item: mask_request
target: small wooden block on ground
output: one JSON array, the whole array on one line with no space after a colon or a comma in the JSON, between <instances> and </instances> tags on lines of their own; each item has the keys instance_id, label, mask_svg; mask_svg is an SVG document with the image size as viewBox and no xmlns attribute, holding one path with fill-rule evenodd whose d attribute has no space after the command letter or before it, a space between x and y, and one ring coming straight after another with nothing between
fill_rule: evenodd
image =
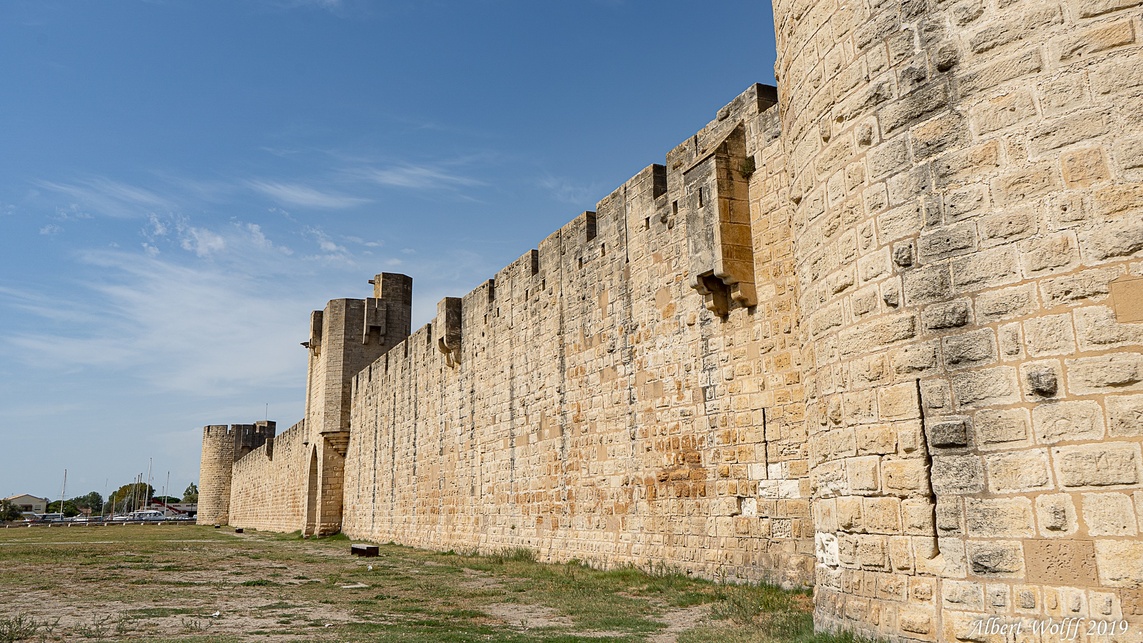
<instances>
[{"instance_id":1,"label":"small wooden block on ground","mask_svg":"<svg viewBox=\"0 0 1143 643\"><path fill-rule=\"evenodd\" d=\"M358 556L369 557L377 557L379 554L379 549L377 545L357 544L353 544L351 547L351 554Z\"/></svg>"}]
</instances>

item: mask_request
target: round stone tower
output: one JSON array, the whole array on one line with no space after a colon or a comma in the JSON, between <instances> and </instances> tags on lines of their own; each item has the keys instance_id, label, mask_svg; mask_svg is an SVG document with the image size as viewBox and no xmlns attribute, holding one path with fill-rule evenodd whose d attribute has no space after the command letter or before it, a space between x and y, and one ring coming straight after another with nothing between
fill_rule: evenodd
<instances>
[{"instance_id":1,"label":"round stone tower","mask_svg":"<svg viewBox=\"0 0 1143 643\"><path fill-rule=\"evenodd\" d=\"M883 637L923 640L967 639L981 619L1067 618L1139 620L1143 601L1143 543L1138 536L1143 426L1143 262L1143 85L1137 0L775 0L779 105L791 187L805 362L817 560L816 621L820 627L854 629Z\"/></svg>"},{"instance_id":2,"label":"round stone tower","mask_svg":"<svg viewBox=\"0 0 1143 643\"><path fill-rule=\"evenodd\" d=\"M228 425L209 425L204 428L200 467L198 511L197 516L197 525L228 524L229 513L232 473L234 461L235 435Z\"/></svg>"}]
</instances>

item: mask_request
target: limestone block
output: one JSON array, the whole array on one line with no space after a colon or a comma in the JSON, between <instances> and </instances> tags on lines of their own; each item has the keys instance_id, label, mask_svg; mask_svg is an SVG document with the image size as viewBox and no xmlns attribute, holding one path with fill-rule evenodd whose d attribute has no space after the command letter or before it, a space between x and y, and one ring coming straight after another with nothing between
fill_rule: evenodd
<instances>
[{"instance_id":1,"label":"limestone block","mask_svg":"<svg viewBox=\"0 0 1143 643\"><path fill-rule=\"evenodd\" d=\"M1108 434L1116 437L1127 436L1137 437L1143 434L1143 395L1126 395L1124 396L1110 396L1105 399L1108 421Z\"/></svg>"},{"instance_id":2,"label":"limestone block","mask_svg":"<svg viewBox=\"0 0 1143 643\"><path fill-rule=\"evenodd\" d=\"M942 339L942 349L946 365L952 368L961 368L981 365L996 361L997 357L997 351L995 334L991 328L984 328L978 330L952 335Z\"/></svg>"},{"instance_id":3,"label":"limestone block","mask_svg":"<svg viewBox=\"0 0 1143 643\"><path fill-rule=\"evenodd\" d=\"M1023 356L1024 352L1024 345L1022 329L1019 322L1013 322L999 327L997 330L997 337L998 349L1003 359L1008 360L1017 359Z\"/></svg>"},{"instance_id":4,"label":"limestone block","mask_svg":"<svg viewBox=\"0 0 1143 643\"><path fill-rule=\"evenodd\" d=\"M984 473L981 460L978 456L964 455L933 456L933 461L931 477L933 490L939 496L947 494L956 494L977 493L984 490Z\"/></svg>"},{"instance_id":5,"label":"limestone block","mask_svg":"<svg viewBox=\"0 0 1143 643\"><path fill-rule=\"evenodd\" d=\"M1007 446L1013 443L1027 442L1030 434L1029 429L1031 424L1028 417L1028 411L1024 409L987 409L977 412L974 418L973 425L977 439L976 443L983 448L998 446Z\"/></svg>"},{"instance_id":6,"label":"limestone block","mask_svg":"<svg viewBox=\"0 0 1143 643\"><path fill-rule=\"evenodd\" d=\"M912 344L890 351L890 361L894 372L900 375L922 374L936 367L938 362L939 339L930 341Z\"/></svg>"},{"instance_id":7,"label":"limestone block","mask_svg":"<svg viewBox=\"0 0 1143 643\"><path fill-rule=\"evenodd\" d=\"M947 418L937 421L932 421L927 425L929 445L938 448L963 447L968 445L969 421L965 418Z\"/></svg>"},{"instance_id":8,"label":"limestone block","mask_svg":"<svg viewBox=\"0 0 1143 643\"><path fill-rule=\"evenodd\" d=\"M1013 208L982 218L979 228L982 245L991 246L1004 244L1026 238L1036 232L1038 228L1038 223L1035 211L1030 208Z\"/></svg>"},{"instance_id":9,"label":"limestone block","mask_svg":"<svg viewBox=\"0 0 1143 643\"><path fill-rule=\"evenodd\" d=\"M948 152L934 161L934 172L938 186L957 186L967 182L976 183L970 180L991 169L999 167L1000 146L998 142L994 140L969 148Z\"/></svg>"},{"instance_id":10,"label":"limestone block","mask_svg":"<svg viewBox=\"0 0 1143 643\"><path fill-rule=\"evenodd\" d=\"M865 456L863 457L850 458L846 461L847 477L849 488L853 491L877 491L879 487L879 456Z\"/></svg>"},{"instance_id":11,"label":"limestone block","mask_svg":"<svg viewBox=\"0 0 1143 643\"><path fill-rule=\"evenodd\" d=\"M1036 518L1039 525L1040 535L1050 538L1057 538L1073 535L1079 527L1076 514L1076 507L1068 493L1047 493L1036 497Z\"/></svg>"},{"instance_id":12,"label":"limestone block","mask_svg":"<svg viewBox=\"0 0 1143 643\"><path fill-rule=\"evenodd\" d=\"M1070 230L1062 233L1041 235L1028 239L1021 244L1021 257L1025 275L1034 276L1050 271L1060 272L1060 268L1068 267L1079 260L1078 245L1074 235Z\"/></svg>"},{"instance_id":13,"label":"limestone block","mask_svg":"<svg viewBox=\"0 0 1143 643\"><path fill-rule=\"evenodd\" d=\"M844 496L836 499L836 511L838 527L843 530L854 532L861 530L863 527L862 512L862 498L853 496Z\"/></svg>"},{"instance_id":14,"label":"limestone block","mask_svg":"<svg viewBox=\"0 0 1143 643\"><path fill-rule=\"evenodd\" d=\"M989 64L974 68L969 72L957 77L958 87L962 96L967 96L976 92L989 89L1007 81L1029 75L1040 71L1044 65L1038 49L1030 48L1010 56L999 59Z\"/></svg>"},{"instance_id":15,"label":"limestone block","mask_svg":"<svg viewBox=\"0 0 1143 643\"><path fill-rule=\"evenodd\" d=\"M1143 380L1143 353L1134 353L1123 352L1099 356L1064 360L1068 371L1068 388L1071 393L1080 395L1091 393L1143 389L1140 385Z\"/></svg>"},{"instance_id":16,"label":"limestone block","mask_svg":"<svg viewBox=\"0 0 1143 643\"><path fill-rule=\"evenodd\" d=\"M1081 194L1071 193L1056 194L1048 203L1048 223L1055 228L1061 228L1073 227L1086 221L1090 210L1086 205Z\"/></svg>"},{"instance_id":17,"label":"limestone block","mask_svg":"<svg viewBox=\"0 0 1143 643\"><path fill-rule=\"evenodd\" d=\"M862 284L878 279L890 271L889 250L886 248L881 251L868 254L860 258L857 263L857 268L859 277Z\"/></svg>"},{"instance_id":18,"label":"limestone block","mask_svg":"<svg viewBox=\"0 0 1143 643\"><path fill-rule=\"evenodd\" d=\"M1032 450L1028 451L1013 451L990 454L985 456L989 490L998 493L1006 493L1038 490L1047 487L1051 483L1047 454L1044 450Z\"/></svg>"},{"instance_id":19,"label":"limestone block","mask_svg":"<svg viewBox=\"0 0 1143 643\"><path fill-rule=\"evenodd\" d=\"M899 610L897 621L898 625L903 632L907 632L910 637L930 641L935 640L937 635L935 628L935 615L933 611L911 606Z\"/></svg>"},{"instance_id":20,"label":"limestone block","mask_svg":"<svg viewBox=\"0 0 1143 643\"><path fill-rule=\"evenodd\" d=\"M1026 578L1028 582L1070 586L1092 586L1096 580L1096 558L1092 540L1048 540L1030 539L1024 541L1025 560L1028 564Z\"/></svg>"},{"instance_id":21,"label":"limestone block","mask_svg":"<svg viewBox=\"0 0 1143 643\"><path fill-rule=\"evenodd\" d=\"M815 535L815 555L818 563L825 566L836 567L840 564L838 540L835 534L818 532Z\"/></svg>"},{"instance_id":22,"label":"limestone block","mask_svg":"<svg viewBox=\"0 0 1143 643\"><path fill-rule=\"evenodd\" d=\"M914 568L912 546L912 539L905 536L889 537L889 555L891 568L897 572L912 573ZM892 576L899 584L899 600L907 600L907 576Z\"/></svg>"},{"instance_id":23,"label":"limestone block","mask_svg":"<svg viewBox=\"0 0 1143 643\"><path fill-rule=\"evenodd\" d=\"M944 108L948 102L948 95L947 88L944 82L932 82L906 95L882 108L879 118L882 132L888 134L895 130L932 115Z\"/></svg>"},{"instance_id":24,"label":"limestone block","mask_svg":"<svg viewBox=\"0 0 1143 643\"><path fill-rule=\"evenodd\" d=\"M911 459L905 459L883 460L880 465L882 476L882 490L886 493L904 497L913 495L929 493L928 485L926 477L925 464L923 460L915 458Z\"/></svg>"},{"instance_id":25,"label":"limestone block","mask_svg":"<svg viewBox=\"0 0 1143 643\"><path fill-rule=\"evenodd\" d=\"M941 598L942 606L946 608L973 611L982 611L984 607L984 584L977 581L963 581L949 580L941 584Z\"/></svg>"},{"instance_id":26,"label":"limestone block","mask_svg":"<svg viewBox=\"0 0 1143 643\"><path fill-rule=\"evenodd\" d=\"M1060 364L1057 360L1043 360L1035 362L1026 362L1020 365L1021 380L1025 393L1025 399L1032 401L1038 401L1056 396L1060 392L1062 377L1062 370Z\"/></svg>"},{"instance_id":27,"label":"limestone block","mask_svg":"<svg viewBox=\"0 0 1143 643\"><path fill-rule=\"evenodd\" d=\"M1109 179L1111 176L1104 153L1099 147L1068 152L1061 155L1061 164L1065 186L1071 189L1087 187L1095 183Z\"/></svg>"},{"instance_id":28,"label":"limestone block","mask_svg":"<svg viewBox=\"0 0 1143 643\"><path fill-rule=\"evenodd\" d=\"M983 3L979 0L964 0L951 6L951 10L954 22L959 26L963 26L972 22L981 16L984 10Z\"/></svg>"},{"instance_id":29,"label":"limestone block","mask_svg":"<svg viewBox=\"0 0 1143 643\"><path fill-rule=\"evenodd\" d=\"M1016 249L1008 246L1003 246L978 252L969 257L957 257L951 265L953 284L959 290L971 290L992 288L1020 281L1019 256Z\"/></svg>"},{"instance_id":30,"label":"limestone block","mask_svg":"<svg viewBox=\"0 0 1143 643\"><path fill-rule=\"evenodd\" d=\"M890 497L863 498L863 517L865 529L870 533L889 534L896 534L901 532L901 524L898 499Z\"/></svg>"},{"instance_id":31,"label":"limestone block","mask_svg":"<svg viewBox=\"0 0 1143 643\"><path fill-rule=\"evenodd\" d=\"M1062 22L1062 12L1058 5L1049 3L1033 5L1021 11L1013 11L1002 17L993 21L970 38L969 44L974 53L982 53L997 47L1030 37L1038 30Z\"/></svg>"},{"instance_id":32,"label":"limestone block","mask_svg":"<svg viewBox=\"0 0 1143 643\"><path fill-rule=\"evenodd\" d=\"M1117 141L1115 145L1115 156L1118 161L1119 166L1124 170L1143 168L1143 136L1135 136L1122 138Z\"/></svg>"},{"instance_id":33,"label":"limestone block","mask_svg":"<svg viewBox=\"0 0 1143 643\"><path fill-rule=\"evenodd\" d=\"M1034 283L1020 285L983 292L977 295L975 301L976 314L982 322L990 322L1028 315L1035 311L1037 306L1037 295Z\"/></svg>"},{"instance_id":34,"label":"limestone block","mask_svg":"<svg viewBox=\"0 0 1143 643\"><path fill-rule=\"evenodd\" d=\"M901 503L902 522L904 533L908 535L935 536L935 505L927 498L905 498Z\"/></svg>"},{"instance_id":35,"label":"limestone block","mask_svg":"<svg viewBox=\"0 0 1143 643\"><path fill-rule=\"evenodd\" d=\"M883 244L912 236L922 226L923 218L923 209L920 201L914 201L893 208L878 215L876 219L877 223L878 237Z\"/></svg>"},{"instance_id":36,"label":"limestone block","mask_svg":"<svg viewBox=\"0 0 1143 643\"><path fill-rule=\"evenodd\" d=\"M1082 299L1102 299L1110 292L1109 283L1118 277L1121 273L1121 269L1113 268L1090 269L1070 275L1041 280L1040 285L1045 307L1049 308L1067 304Z\"/></svg>"},{"instance_id":37,"label":"limestone block","mask_svg":"<svg viewBox=\"0 0 1143 643\"><path fill-rule=\"evenodd\" d=\"M1066 354L1075 351L1074 331L1070 314L1049 315L1030 319L1024 322L1025 345L1029 355L1034 356Z\"/></svg>"},{"instance_id":38,"label":"limestone block","mask_svg":"<svg viewBox=\"0 0 1143 643\"><path fill-rule=\"evenodd\" d=\"M1081 254L1092 261L1101 261L1133 256L1143 250L1143 220L1138 217L1126 217L1102 224L1098 228L1083 232L1080 237ZM1104 191L1100 209L1115 211L1143 208L1143 198L1139 197L1140 188L1136 186L1130 191Z\"/></svg>"},{"instance_id":39,"label":"limestone block","mask_svg":"<svg viewBox=\"0 0 1143 643\"><path fill-rule=\"evenodd\" d=\"M1062 401L1037 405L1033 410L1033 426L1038 443L1052 444L1062 441L1096 440L1102 437L1104 433L1103 413L1099 405L1093 401Z\"/></svg>"},{"instance_id":40,"label":"limestone block","mask_svg":"<svg viewBox=\"0 0 1143 643\"><path fill-rule=\"evenodd\" d=\"M908 156L907 139L903 136L899 136L870 149L867 153L867 168L870 179L879 179L900 170L907 164ZM867 192L866 201L868 206L870 196ZM877 191L884 190L883 186Z\"/></svg>"},{"instance_id":41,"label":"limestone block","mask_svg":"<svg viewBox=\"0 0 1143 643\"><path fill-rule=\"evenodd\" d=\"M963 522L962 499L954 497L943 497L937 499L934 511L935 527L939 534L943 536L964 534Z\"/></svg>"},{"instance_id":42,"label":"limestone block","mask_svg":"<svg viewBox=\"0 0 1143 643\"><path fill-rule=\"evenodd\" d=\"M1031 500L1023 497L1015 498L965 498L965 522L968 537L1030 538L1035 535L1032 506Z\"/></svg>"},{"instance_id":43,"label":"limestone block","mask_svg":"<svg viewBox=\"0 0 1143 643\"><path fill-rule=\"evenodd\" d=\"M953 394L958 408L969 408L1016 403L1020 398L1016 369L1011 367L1002 366L953 375L952 381Z\"/></svg>"},{"instance_id":44,"label":"limestone block","mask_svg":"<svg viewBox=\"0 0 1143 643\"><path fill-rule=\"evenodd\" d=\"M922 573L930 573L948 578L966 578L968 571L968 564L964 542L961 538L941 537L937 539L938 557L928 559L927 563L922 563L925 557L920 555L920 537L914 539L914 547L918 554L916 561L918 566L918 571Z\"/></svg>"},{"instance_id":45,"label":"limestone block","mask_svg":"<svg viewBox=\"0 0 1143 643\"><path fill-rule=\"evenodd\" d=\"M1112 587L1135 588L1143 587L1143 542L1136 540L1101 540L1095 541L1095 557L1100 584Z\"/></svg>"},{"instance_id":46,"label":"limestone block","mask_svg":"<svg viewBox=\"0 0 1143 643\"><path fill-rule=\"evenodd\" d=\"M974 541L970 540L965 542L965 549L970 571L973 575L1003 577L1018 577L1024 574L1024 554L1022 544L1018 541L1005 541L1001 540L987 541Z\"/></svg>"},{"instance_id":47,"label":"limestone block","mask_svg":"<svg viewBox=\"0 0 1143 643\"><path fill-rule=\"evenodd\" d=\"M970 185L959 189L951 190L945 193L942 200L945 216L950 220L957 220L971 216L984 210L989 204L989 193L987 185ZM982 235L983 239L987 237Z\"/></svg>"},{"instance_id":48,"label":"limestone block","mask_svg":"<svg viewBox=\"0 0 1143 643\"><path fill-rule=\"evenodd\" d=\"M889 566L886 537L881 535L858 535L857 540L857 558L860 565L863 569L889 571Z\"/></svg>"},{"instance_id":49,"label":"limestone block","mask_svg":"<svg viewBox=\"0 0 1143 643\"><path fill-rule=\"evenodd\" d=\"M1021 585L1014 586L1015 598L1014 605L1017 613L1033 614L1037 612L1037 607L1040 603L1039 588L1033 586Z\"/></svg>"},{"instance_id":50,"label":"limestone block","mask_svg":"<svg viewBox=\"0 0 1143 643\"><path fill-rule=\"evenodd\" d=\"M888 425L860 426L855 431L855 437L858 455L883 454L890 454L896 451L897 434L893 427Z\"/></svg>"},{"instance_id":51,"label":"limestone block","mask_svg":"<svg viewBox=\"0 0 1143 643\"><path fill-rule=\"evenodd\" d=\"M1036 117L1037 113L1032 94L1028 89L1021 89L1016 91L1005 93L977 104L970 112L975 129L982 134L993 132Z\"/></svg>"},{"instance_id":52,"label":"limestone block","mask_svg":"<svg viewBox=\"0 0 1143 643\"><path fill-rule=\"evenodd\" d=\"M1083 518L1087 526L1089 535L1094 536L1133 536L1138 533L1132 498L1122 493L1087 493L1082 495Z\"/></svg>"},{"instance_id":53,"label":"limestone block","mask_svg":"<svg viewBox=\"0 0 1143 643\"><path fill-rule=\"evenodd\" d=\"M1130 345L1143 345L1143 324L1133 323L1121 323L1116 320L1114 308L1106 306L1087 306L1073 311L1080 351L1095 351Z\"/></svg>"},{"instance_id":54,"label":"limestone block","mask_svg":"<svg viewBox=\"0 0 1143 643\"><path fill-rule=\"evenodd\" d=\"M1033 154L1039 154L1079 142L1089 140L1093 140L1107 133L1108 129L1108 116L1105 112L1095 111L1086 111L1050 120L1030 134L1029 147Z\"/></svg>"},{"instance_id":55,"label":"limestone block","mask_svg":"<svg viewBox=\"0 0 1143 643\"><path fill-rule=\"evenodd\" d=\"M1143 491L1134 491L1132 494L1132 498L1134 503L1135 513L1139 521L1139 528L1142 533L1143 531Z\"/></svg>"},{"instance_id":56,"label":"limestone block","mask_svg":"<svg viewBox=\"0 0 1143 643\"><path fill-rule=\"evenodd\" d=\"M921 413L916 385L912 382L905 383L877 388L877 401L880 419L888 420L906 420L919 418Z\"/></svg>"},{"instance_id":57,"label":"limestone block","mask_svg":"<svg viewBox=\"0 0 1143 643\"><path fill-rule=\"evenodd\" d=\"M1134 443L1116 442L1107 442L1098 444L1056 447L1052 449L1052 456L1055 464L1057 477L1062 486L1070 488L1131 484L1136 484L1139 479L1139 445Z\"/></svg>"},{"instance_id":58,"label":"limestone block","mask_svg":"<svg viewBox=\"0 0 1143 643\"><path fill-rule=\"evenodd\" d=\"M917 329L916 316L903 314L881 316L870 321L842 331L839 335L839 350L844 355L851 355L862 351L871 345L886 345L915 337Z\"/></svg>"},{"instance_id":59,"label":"limestone block","mask_svg":"<svg viewBox=\"0 0 1143 643\"><path fill-rule=\"evenodd\" d=\"M1089 97L1085 78L1083 73L1066 73L1050 78L1041 84L1038 92L1041 107L1046 116L1055 116L1072 110L1087 103Z\"/></svg>"},{"instance_id":60,"label":"limestone block","mask_svg":"<svg viewBox=\"0 0 1143 643\"><path fill-rule=\"evenodd\" d=\"M967 123L963 115L955 111L942 114L910 129L909 136L914 158L919 160L929 158L947 150L959 148L971 141L971 135Z\"/></svg>"},{"instance_id":61,"label":"limestone block","mask_svg":"<svg viewBox=\"0 0 1143 643\"><path fill-rule=\"evenodd\" d=\"M930 232L922 232L918 244L920 258L926 262L972 250L976 247L978 236L975 222L970 220L938 228Z\"/></svg>"}]
</instances>

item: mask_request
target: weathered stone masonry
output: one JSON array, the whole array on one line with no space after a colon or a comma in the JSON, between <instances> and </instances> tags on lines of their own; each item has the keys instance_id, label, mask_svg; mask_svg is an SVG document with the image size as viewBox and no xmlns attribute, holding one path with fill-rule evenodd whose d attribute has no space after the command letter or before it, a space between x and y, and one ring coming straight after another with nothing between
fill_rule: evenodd
<instances>
[{"instance_id":1,"label":"weathered stone masonry","mask_svg":"<svg viewBox=\"0 0 1143 643\"><path fill-rule=\"evenodd\" d=\"M1126 619L1128 631L1114 640L1143 640L1143 94L1139 0L992 0L864 2L777 0L778 88L751 87L690 139L463 298L441 300L435 321L409 335L410 281L402 275L377 275L371 300L335 300L312 320L306 419L238 460L232 437L212 426L204 434L201 519L265 529L330 533L437 548L530 547L543 559L680 567L711 577L815 586L816 624L904 640L1002 640L972 632L981 617Z\"/></svg>"}]
</instances>

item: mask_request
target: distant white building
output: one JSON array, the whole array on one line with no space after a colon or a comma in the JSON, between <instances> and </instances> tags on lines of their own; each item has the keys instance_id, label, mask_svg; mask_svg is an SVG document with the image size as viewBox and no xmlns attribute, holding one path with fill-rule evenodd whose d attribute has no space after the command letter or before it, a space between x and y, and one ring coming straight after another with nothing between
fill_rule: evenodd
<instances>
[{"instance_id":1,"label":"distant white building","mask_svg":"<svg viewBox=\"0 0 1143 643\"><path fill-rule=\"evenodd\" d=\"M29 512L41 514L46 512L49 501L47 498L41 498L26 494L7 497L3 499L20 508L21 512Z\"/></svg>"}]
</instances>

